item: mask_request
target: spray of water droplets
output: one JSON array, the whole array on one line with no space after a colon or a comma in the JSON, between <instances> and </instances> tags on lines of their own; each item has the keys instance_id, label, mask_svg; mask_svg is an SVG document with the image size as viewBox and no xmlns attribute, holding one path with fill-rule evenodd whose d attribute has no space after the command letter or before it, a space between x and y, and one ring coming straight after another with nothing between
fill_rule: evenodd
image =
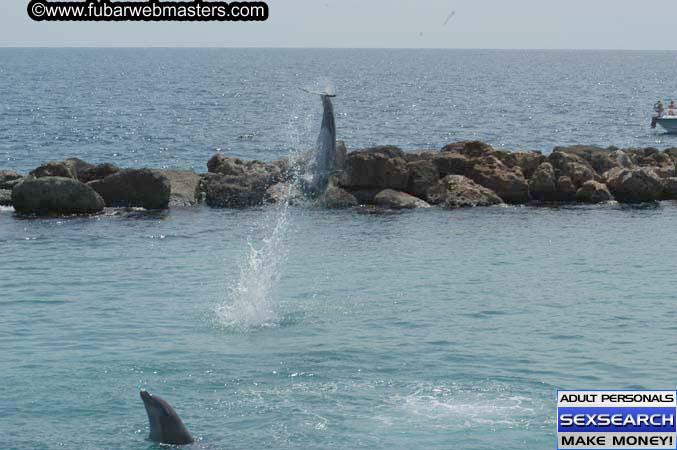
<instances>
[{"instance_id":1,"label":"spray of water droplets","mask_svg":"<svg viewBox=\"0 0 677 450\"><path fill-rule=\"evenodd\" d=\"M308 111L309 102L316 98L303 98L301 102L294 105L293 109L306 112L294 115L287 130L287 138L293 149L289 155L292 166L292 172L296 174L284 188L277 204L268 208L261 218L264 239L257 243L249 242L248 253L240 268L239 278L228 288L226 299L215 307L215 320L221 327L244 330L275 326L280 323L280 313L277 309L279 303L277 286L284 270L288 255L287 240L290 227L290 203L295 194L300 188L300 178L294 162L302 157L298 150L307 146L302 143L312 141L311 136L316 125ZM334 92L333 86L327 85L326 91Z\"/></svg>"},{"instance_id":2,"label":"spray of water droplets","mask_svg":"<svg viewBox=\"0 0 677 450\"><path fill-rule=\"evenodd\" d=\"M245 260L240 268L239 278L228 289L228 294L226 300L215 308L216 321L223 326L230 328L246 329L275 326L279 321L276 309L276 287L281 275L288 253L286 243L286 237L289 226L288 216L290 188L286 199L273 208L266 212L266 219L270 219L268 229L263 233L267 236L258 244L248 243L248 253Z\"/></svg>"}]
</instances>

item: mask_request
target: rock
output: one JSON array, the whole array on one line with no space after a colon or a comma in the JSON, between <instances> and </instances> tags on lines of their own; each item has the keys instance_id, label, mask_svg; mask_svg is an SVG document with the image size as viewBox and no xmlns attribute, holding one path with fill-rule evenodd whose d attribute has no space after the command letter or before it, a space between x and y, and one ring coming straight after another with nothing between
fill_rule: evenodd
<instances>
[{"instance_id":1,"label":"rock","mask_svg":"<svg viewBox=\"0 0 677 450\"><path fill-rule=\"evenodd\" d=\"M555 171L556 177L568 176L577 188L587 181L595 179L595 172L584 158L573 154L559 150L561 148L556 146L556 150L548 156L548 160L552 165Z\"/></svg>"},{"instance_id":2,"label":"rock","mask_svg":"<svg viewBox=\"0 0 677 450\"><path fill-rule=\"evenodd\" d=\"M664 153L670 157L673 161L673 162L677 164L677 147L674 147L664 150Z\"/></svg>"},{"instance_id":3,"label":"rock","mask_svg":"<svg viewBox=\"0 0 677 450\"><path fill-rule=\"evenodd\" d=\"M644 167L659 167L670 166L674 167L675 163L669 152L661 152L657 149L652 147L638 149L636 148L625 150L635 164Z\"/></svg>"},{"instance_id":4,"label":"rock","mask_svg":"<svg viewBox=\"0 0 677 450\"><path fill-rule=\"evenodd\" d=\"M547 159L540 151L528 151L514 152L503 150L496 150L489 145L481 141L461 141L444 146L441 151L442 155L450 153L463 156L468 159L484 158L488 156L492 156L500 161L507 167L511 169L519 167L522 171L524 176L530 177L540 164ZM462 171L455 170L447 174L463 174ZM440 167L441 174L446 173Z\"/></svg>"},{"instance_id":5,"label":"rock","mask_svg":"<svg viewBox=\"0 0 677 450\"><path fill-rule=\"evenodd\" d=\"M374 204L374 197L383 189L377 188L370 189L353 189L348 192L355 197L360 205L369 205Z\"/></svg>"},{"instance_id":6,"label":"rock","mask_svg":"<svg viewBox=\"0 0 677 450\"><path fill-rule=\"evenodd\" d=\"M349 192L338 186L336 179L332 177L329 182L323 193L319 195L316 202L320 206L330 209L350 208L358 205L359 203L357 198Z\"/></svg>"},{"instance_id":7,"label":"rock","mask_svg":"<svg viewBox=\"0 0 677 450\"><path fill-rule=\"evenodd\" d=\"M674 177L675 175L675 167L673 166L649 166L651 167L646 167L655 173L659 178L667 178Z\"/></svg>"},{"instance_id":8,"label":"rock","mask_svg":"<svg viewBox=\"0 0 677 450\"><path fill-rule=\"evenodd\" d=\"M466 177L458 175L450 175L441 180L437 187L430 190L428 198L437 202L441 200L438 204L445 207L450 208L484 206L502 204L503 200L491 190L474 182Z\"/></svg>"},{"instance_id":9,"label":"rock","mask_svg":"<svg viewBox=\"0 0 677 450\"><path fill-rule=\"evenodd\" d=\"M466 177L461 175L448 175L442 179L433 187L428 191L427 198L429 203L443 206L447 208L475 207L476 206L488 206L503 203L500 197L491 190L478 184Z\"/></svg>"},{"instance_id":10,"label":"rock","mask_svg":"<svg viewBox=\"0 0 677 450\"><path fill-rule=\"evenodd\" d=\"M232 176L242 177L267 178L269 183L273 184L282 180L282 171L280 166L275 164L268 164L258 160L249 161L245 161L238 158L217 153L208 161L207 165L209 172Z\"/></svg>"},{"instance_id":11,"label":"rock","mask_svg":"<svg viewBox=\"0 0 677 450\"><path fill-rule=\"evenodd\" d=\"M602 178L607 186L609 185L609 180L613 177L620 173L625 169L621 167L616 167L602 174Z\"/></svg>"},{"instance_id":12,"label":"rock","mask_svg":"<svg viewBox=\"0 0 677 450\"><path fill-rule=\"evenodd\" d=\"M12 192L13 191L9 190L0 189L0 206L12 206Z\"/></svg>"},{"instance_id":13,"label":"rock","mask_svg":"<svg viewBox=\"0 0 677 450\"><path fill-rule=\"evenodd\" d=\"M89 186L71 178L61 177L43 177L39 178L27 177L12 190L12 200L15 210L20 213L31 214L55 214L60 215L91 214L99 212L104 209L104 199Z\"/></svg>"},{"instance_id":14,"label":"rock","mask_svg":"<svg viewBox=\"0 0 677 450\"><path fill-rule=\"evenodd\" d=\"M677 177L671 177L667 178L664 178L662 181L664 185L664 198L673 200L677 200Z\"/></svg>"},{"instance_id":15,"label":"rock","mask_svg":"<svg viewBox=\"0 0 677 450\"><path fill-rule=\"evenodd\" d=\"M265 193L265 201L271 203L282 203L287 201L291 204L293 204L300 199L303 198L303 193L295 184L288 182L281 182L273 185L268 188Z\"/></svg>"},{"instance_id":16,"label":"rock","mask_svg":"<svg viewBox=\"0 0 677 450\"><path fill-rule=\"evenodd\" d=\"M669 154L660 152L656 154L655 154L653 159L654 159L656 165L660 167L675 167L675 163L671 156Z\"/></svg>"},{"instance_id":17,"label":"rock","mask_svg":"<svg viewBox=\"0 0 677 450\"><path fill-rule=\"evenodd\" d=\"M555 147L554 152L558 152L576 156L581 159L584 160L591 169L597 172L602 173L607 171L614 167L618 166L612 154L617 149L613 147L605 148L589 145L573 145L575 146L561 147ZM569 174L565 174L563 175L570 176ZM575 178L573 183L576 183Z\"/></svg>"},{"instance_id":18,"label":"rock","mask_svg":"<svg viewBox=\"0 0 677 450\"><path fill-rule=\"evenodd\" d=\"M532 176L540 165L548 159L539 151L528 151L526 152L512 152L508 158L513 159L514 161L514 166L520 167L524 175L527 179L532 177ZM503 161L504 165L507 162Z\"/></svg>"},{"instance_id":19,"label":"rock","mask_svg":"<svg viewBox=\"0 0 677 450\"><path fill-rule=\"evenodd\" d=\"M199 187L201 180L201 176L191 170L163 170L158 171L169 180L170 188L170 198L169 207L182 206L192 206L199 202L200 198L199 193Z\"/></svg>"},{"instance_id":20,"label":"rock","mask_svg":"<svg viewBox=\"0 0 677 450\"><path fill-rule=\"evenodd\" d=\"M572 163L567 166L565 171L561 172L564 176L568 176L572 181L576 187L582 186L586 182L591 180L595 180L596 173L586 165L577 163Z\"/></svg>"},{"instance_id":21,"label":"rock","mask_svg":"<svg viewBox=\"0 0 677 450\"><path fill-rule=\"evenodd\" d=\"M593 154L597 154L601 152L610 153L610 151L602 147L591 145L572 145L570 146L556 146L553 150L553 152L558 152L565 153L570 155L574 155L585 160L589 160Z\"/></svg>"},{"instance_id":22,"label":"rock","mask_svg":"<svg viewBox=\"0 0 677 450\"><path fill-rule=\"evenodd\" d=\"M675 163L671 156L666 152L661 152L654 148L646 148L644 149L631 149L631 158L635 163L641 167L646 167L652 169L660 178L666 178L675 176Z\"/></svg>"},{"instance_id":23,"label":"rock","mask_svg":"<svg viewBox=\"0 0 677 450\"><path fill-rule=\"evenodd\" d=\"M577 191L575 196L577 201L585 203L600 203L609 201L613 198L606 185L593 180L589 180L582 185Z\"/></svg>"},{"instance_id":24,"label":"rock","mask_svg":"<svg viewBox=\"0 0 677 450\"><path fill-rule=\"evenodd\" d=\"M81 182L86 183L96 180L103 179L110 175L114 174L120 171L120 168L110 163L103 163L83 169L79 171L77 177Z\"/></svg>"},{"instance_id":25,"label":"rock","mask_svg":"<svg viewBox=\"0 0 677 450\"><path fill-rule=\"evenodd\" d=\"M409 178L407 192L420 198L424 198L431 187L436 184L440 177L438 169L436 164L429 160L419 160L407 163Z\"/></svg>"},{"instance_id":26,"label":"rock","mask_svg":"<svg viewBox=\"0 0 677 450\"><path fill-rule=\"evenodd\" d=\"M347 158L347 148L345 142L341 140L336 140L336 151L334 165L333 164L334 171L341 171L345 169Z\"/></svg>"},{"instance_id":27,"label":"rock","mask_svg":"<svg viewBox=\"0 0 677 450\"><path fill-rule=\"evenodd\" d=\"M3 182L5 183L0 184L0 189L12 190L18 183L22 181L25 177L20 178L9 181Z\"/></svg>"},{"instance_id":28,"label":"rock","mask_svg":"<svg viewBox=\"0 0 677 450\"><path fill-rule=\"evenodd\" d=\"M79 174L83 173L88 170L94 167L94 166L78 158L67 158L66 160L59 162L49 162L42 165L30 172L30 175L36 177L55 176L79 179Z\"/></svg>"},{"instance_id":29,"label":"rock","mask_svg":"<svg viewBox=\"0 0 677 450\"><path fill-rule=\"evenodd\" d=\"M289 181L296 177L296 176L301 170L305 165L307 161L300 162L300 157L283 157L278 159L271 162L270 165L275 166L271 173L278 173L279 170L280 177L280 181Z\"/></svg>"},{"instance_id":30,"label":"rock","mask_svg":"<svg viewBox=\"0 0 677 450\"><path fill-rule=\"evenodd\" d=\"M577 191L577 188L569 176L560 176L557 181L557 190L555 196L555 200L563 202L571 202L575 200Z\"/></svg>"},{"instance_id":31,"label":"rock","mask_svg":"<svg viewBox=\"0 0 677 450\"><path fill-rule=\"evenodd\" d=\"M639 164L648 159L650 160L653 155L659 152L659 150L655 148L651 147L645 148L628 148L623 150L628 154L635 164Z\"/></svg>"},{"instance_id":32,"label":"rock","mask_svg":"<svg viewBox=\"0 0 677 450\"><path fill-rule=\"evenodd\" d=\"M383 155L388 158L400 158L405 159L405 152L397 146L389 145L381 145L379 146L371 147L355 151L350 154L362 153L375 154Z\"/></svg>"},{"instance_id":33,"label":"rock","mask_svg":"<svg viewBox=\"0 0 677 450\"><path fill-rule=\"evenodd\" d=\"M660 179L652 170L645 168L639 168L637 169L614 169L609 172L607 183L609 189L619 202L632 203L649 202L658 200L663 196L664 190L664 186Z\"/></svg>"},{"instance_id":34,"label":"rock","mask_svg":"<svg viewBox=\"0 0 677 450\"><path fill-rule=\"evenodd\" d=\"M378 193L374 198L374 202L377 206L388 209L406 209L425 208L429 208L430 204L418 198L403 192L390 189L385 189Z\"/></svg>"},{"instance_id":35,"label":"rock","mask_svg":"<svg viewBox=\"0 0 677 450\"><path fill-rule=\"evenodd\" d=\"M44 164L43 164L32 171L28 174L36 178L47 177L54 177L77 178L72 170L70 165L63 162L49 162Z\"/></svg>"},{"instance_id":36,"label":"rock","mask_svg":"<svg viewBox=\"0 0 677 450\"><path fill-rule=\"evenodd\" d=\"M608 171L615 167L626 168L633 168L634 164L629 156L622 150L618 150L611 153L610 156L611 159L615 165L607 170L598 170L599 173L603 173Z\"/></svg>"},{"instance_id":37,"label":"rock","mask_svg":"<svg viewBox=\"0 0 677 450\"><path fill-rule=\"evenodd\" d=\"M441 148L440 152L448 152L459 153L465 146L469 141L459 141L452 143L448 144Z\"/></svg>"},{"instance_id":38,"label":"rock","mask_svg":"<svg viewBox=\"0 0 677 450\"><path fill-rule=\"evenodd\" d=\"M408 183L409 170L403 157L404 153L399 148L390 146L380 146L349 153L346 165L346 186L349 190L368 189L385 189L406 190Z\"/></svg>"},{"instance_id":39,"label":"rock","mask_svg":"<svg viewBox=\"0 0 677 450\"><path fill-rule=\"evenodd\" d=\"M217 171L223 164L227 171L231 164L242 165L244 162L238 158L233 157L225 155L221 153L216 153L208 160L207 164L208 172L211 173L221 173Z\"/></svg>"},{"instance_id":40,"label":"rock","mask_svg":"<svg viewBox=\"0 0 677 450\"><path fill-rule=\"evenodd\" d=\"M404 153L404 157L405 161L410 162L425 160L431 160L440 154L440 152L431 150L417 150Z\"/></svg>"},{"instance_id":41,"label":"rock","mask_svg":"<svg viewBox=\"0 0 677 450\"><path fill-rule=\"evenodd\" d=\"M237 176L209 173L202 181L201 187L204 191L206 195L205 201L210 207L229 208L237 208L260 205L264 202L267 189L271 186L268 176Z\"/></svg>"},{"instance_id":42,"label":"rock","mask_svg":"<svg viewBox=\"0 0 677 450\"><path fill-rule=\"evenodd\" d=\"M459 141L445 146L440 150L443 152L453 152L458 153L469 158L476 158L488 156L492 154L494 150L491 146L481 141Z\"/></svg>"},{"instance_id":43,"label":"rock","mask_svg":"<svg viewBox=\"0 0 677 450\"><path fill-rule=\"evenodd\" d=\"M613 153L596 153L591 156L589 162L593 170L598 173L602 173L614 167L619 166L619 162ZM626 161L630 162L629 157Z\"/></svg>"},{"instance_id":44,"label":"rock","mask_svg":"<svg viewBox=\"0 0 677 450\"><path fill-rule=\"evenodd\" d=\"M19 180L24 177L15 170L4 169L0 171L0 189L11 189L13 187L8 187L7 183L17 180Z\"/></svg>"},{"instance_id":45,"label":"rock","mask_svg":"<svg viewBox=\"0 0 677 450\"><path fill-rule=\"evenodd\" d=\"M87 183L102 196L107 206L122 207L142 207L148 209L165 209L169 205L171 190L169 179L158 170L144 169L124 169L101 180L92 181Z\"/></svg>"},{"instance_id":46,"label":"rock","mask_svg":"<svg viewBox=\"0 0 677 450\"><path fill-rule=\"evenodd\" d=\"M80 174L96 166L82 160L78 158L68 158L64 160L64 164L69 167L72 173L76 179L80 179Z\"/></svg>"},{"instance_id":47,"label":"rock","mask_svg":"<svg viewBox=\"0 0 677 450\"><path fill-rule=\"evenodd\" d=\"M464 175L468 169L468 168L472 166L472 162L468 158L457 152L445 151L446 152L441 152L437 155L433 157L433 162L436 166L441 177L449 175Z\"/></svg>"},{"instance_id":48,"label":"rock","mask_svg":"<svg viewBox=\"0 0 677 450\"><path fill-rule=\"evenodd\" d=\"M557 180L553 167L549 162L545 162L540 164L528 182L530 194L533 199L540 201L553 201L557 200Z\"/></svg>"},{"instance_id":49,"label":"rock","mask_svg":"<svg viewBox=\"0 0 677 450\"><path fill-rule=\"evenodd\" d=\"M492 190L507 203L526 203L529 199L529 188L520 168L515 168L511 169L506 166L499 160L492 156L472 160L476 163L466 171L466 176L481 185Z\"/></svg>"},{"instance_id":50,"label":"rock","mask_svg":"<svg viewBox=\"0 0 677 450\"><path fill-rule=\"evenodd\" d=\"M657 152L652 155L652 160L654 164L655 165L663 167L664 166L673 166L673 168L675 164L673 160L669 154L661 152Z\"/></svg>"},{"instance_id":51,"label":"rock","mask_svg":"<svg viewBox=\"0 0 677 450\"><path fill-rule=\"evenodd\" d=\"M577 145L566 147L555 147L552 153L559 153L552 158L561 158L563 153L569 157L561 161L553 161L556 169L562 175L571 177L575 184L581 184L580 175L584 170L578 169L579 175L572 173L572 170L566 168L566 163L572 162L585 165L595 173L602 174L614 168L620 167L630 168L636 166L632 159L626 152L619 150L615 147L604 148L595 146L585 145Z\"/></svg>"}]
</instances>

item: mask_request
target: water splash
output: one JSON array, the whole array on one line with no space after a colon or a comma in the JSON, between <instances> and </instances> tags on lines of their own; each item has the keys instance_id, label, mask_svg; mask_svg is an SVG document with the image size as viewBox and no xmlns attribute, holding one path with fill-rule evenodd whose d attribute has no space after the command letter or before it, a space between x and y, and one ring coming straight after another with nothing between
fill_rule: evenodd
<instances>
[{"instance_id":1,"label":"water splash","mask_svg":"<svg viewBox=\"0 0 677 450\"><path fill-rule=\"evenodd\" d=\"M228 288L228 299L215 307L215 318L219 324L228 328L234 328L248 330L253 328L270 327L278 325L280 318L276 310L277 298L276 288L286 261L288 252L286 238L289 226L289 202L293 186L289 185L286 189L285 199L273 207L263 217L264 223L269 223L269 229L264 231L265 237L259 245L248 242L249 249L246 259L240 269L239 279L233 285Z\"/></svg>"},{"instance_id":2,"label":"water splash","mask_svg":"<svg viewBox=\"0 0 677 450\"><path fill-rule=\"evenodd\" d=\"M249 250L245 260L241 265L238 281L228 288L228 294L226 300L215 307L214 314L217 324L224 327L247 331L251 329L278 326L282 321L278 307L277 288L284 269L288 254L287 241L290 225L289 208L292 201L299 202L298 195L302 181L302 166L306 165L307 154L300 151L303 142L307 141L306 136L311 128L312 116L303 102L308 100L302 97L290 109L297 110L297 114L293 114L287 130L287 137L292 149L288 155L291 165L292 178L285 184L277 203L269 208L261 218L264 228L263 233L265 237L258 245L248 241ZM327 85L327 89L333 90L333 86Z\"/></svg>"}]
</instances>

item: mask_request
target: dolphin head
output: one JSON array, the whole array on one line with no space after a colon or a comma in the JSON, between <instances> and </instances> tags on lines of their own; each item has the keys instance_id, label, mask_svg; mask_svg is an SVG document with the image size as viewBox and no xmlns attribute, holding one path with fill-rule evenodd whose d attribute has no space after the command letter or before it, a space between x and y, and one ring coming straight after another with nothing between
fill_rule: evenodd
<instances>
[{"instance_id":1,"label":"dolphin head","mask_svg":"<svg viewBox=\"0 0 677 450\"><path fill-rule=\"evenodd\" d=\"M149 438L155 442L179 445L189 444L193 442L193 438L188 431L179 416L169 404L161 398L153 395L143 389L140 394L148 416L150 431Z\"/></svg>"}]
</instances>

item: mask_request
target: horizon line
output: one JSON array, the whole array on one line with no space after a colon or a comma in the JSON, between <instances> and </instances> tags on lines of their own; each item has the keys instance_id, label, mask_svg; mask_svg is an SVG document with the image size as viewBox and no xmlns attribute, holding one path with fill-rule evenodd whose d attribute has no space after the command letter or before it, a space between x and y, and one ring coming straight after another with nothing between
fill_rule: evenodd
<instances>
[{"instance_id":1,"label":"horizon line","mask_svg":"<svg viewBox=\"0 0 677 450\"><path fill-rule=\"evenodd\" d=\"M125 46L109 45L96 46L88 45L37 46L31 45L0 45L0 49L267 49L310 50L459 50L468 51L472 50L503 51L609 51L632 52L677 52L677 49L643 49L621 48L540 48L533 47L529 48L454 47L343 47L339 46L335 47L313 46L250 46L184 45L175 46L169 45L129 45Z\"/></svg>"}]
</instances>

